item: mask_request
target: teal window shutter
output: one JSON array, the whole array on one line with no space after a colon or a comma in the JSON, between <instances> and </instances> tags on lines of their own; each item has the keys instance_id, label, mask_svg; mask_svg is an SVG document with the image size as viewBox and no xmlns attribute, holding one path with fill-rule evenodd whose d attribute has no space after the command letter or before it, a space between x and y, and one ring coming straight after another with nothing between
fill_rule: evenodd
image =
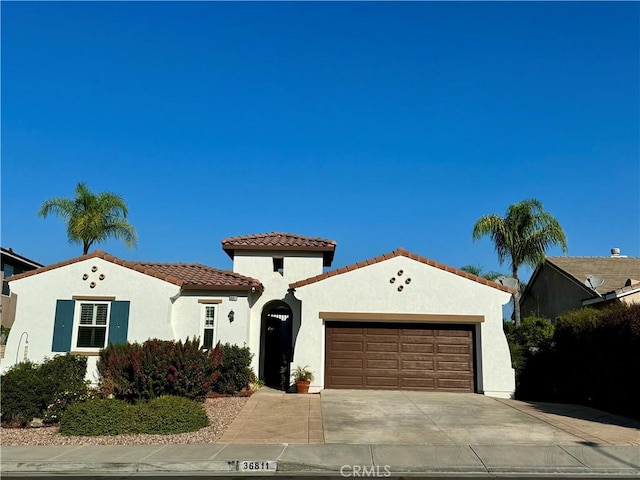
<instances>
[{"instance_id":1,"label":"teal window shutter","mask_svg":"<svg viewBox=\"0 0 640 480\"><path fill-rule=\"evenodd\" d=\"M127 342L128 325L129 317L130 301L113 301L111 304L111 310L109 324L108 342L114 344L121 344Z\"/></svg>"},{"instance_id":2,"label":"teal window shutter","mask_svg":"<svg viewBox=\"0 0 640 480\"><path fill-rule=\"evenodd\" d=\"M73 325L75 302L74 300L57 300L54 325L52 348L52 352L69 352L71 348Z\"/></svg>"}]
</instances>

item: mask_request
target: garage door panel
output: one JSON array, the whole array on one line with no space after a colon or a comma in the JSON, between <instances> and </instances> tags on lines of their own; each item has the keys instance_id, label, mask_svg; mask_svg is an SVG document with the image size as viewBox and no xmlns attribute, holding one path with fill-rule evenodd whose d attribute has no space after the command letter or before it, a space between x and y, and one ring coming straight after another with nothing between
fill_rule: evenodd
<instances>
[{"instance_id":1,"label":"garage door panel","mask_svg":"<svg viewBox=\"0 0 640 480\"><path fill-rule=\"evenodd\" d=\"M401 351L408 353L423 353L434 354L434 347L433 343L427 344L412 344L403 343L401 346Z\"/></svg>"},{"instance_id":2,"label":"garage door panel","mask_svg":"<svg viewBox=\"0 0 640 480\"><path fill-rule=\"evenodd\" d=\"M373 359L366 359L366 369L390 369L399 370L399 361L396 357L396 359L385 359L381 360Z\"/></svg>"},{"instance_id":3,"label":"garage door panel","mask_svg":"<svg viewBox=\"0 0 640 480\"><path fill-rule=\"evenodd\" d=\"M379 343L398 343L398 335L387 335L368 333L365 338L367 342L372 343L370 342Z\"/></svg>"},{"instance_id":4,"label":"garage door panel","mask_svg":"<svg viewBox=\"0 0 640 480\"><path fill-rule=\"evenodd\" d=\"M345 368L352 369L362 369L364 366L364 360L361 358L338 358L334 357L330 359L329 365L335 372L335 369Z\"/></svg>"},{"instance_id":5,"label":"garage door panel","mask_svg":"<svg viewBox=\"0 0 640 480\"><path fill-rule=\"evenodd\" d=\"M424 337L432 337L435 335L435 331L432 329L418 329L412 328L408 329L404 328L400 328L399 331L402 336L413 338Z\"/></svg>"},{"instance_id":6,"label":"garage door panel","mask_svg":"<svg viewBox=\"0 0 640 480\"><path fill-rule=\"evenodd\" d=\"M443 345L441 344L436 346L436 353L439 354L464 355L467 356L471 353L471 345Z\"/></svg>"},{"instance_id":7,"label":"garage door panel","mask_svg":"<svg viewBox=\"0 0 640 480\"><path fill-rule=\"evenodd\" d=\"M382 376L368 375L364 378L366 378L366 385L369 387L388 387L397 388L400 386L399 382L399 378L384 375Z\"/></svg>"},{"instance_id":8,"label":"garage door panel","mask_svg":"<svg viewBox=\"0 0 640 480\"><path fill-rule=\"evenodd\" d=\"M434 377L414 377L403 376L401 379L401 388L408 390L436 390L436 381Z\"/></svg>"},{"instance_id":9,"label":"garage door panel","mask_svg":"<svg viewBox=\"0 0 640 480\"><path fill-rule=\"evenodd\" d=\"M429 361L416 361L402 360L402 368L403 372L409 370L427 371L431 371L435 370L433 360Z\"/></svg>"},{"instance_id":10,"label":"garage door panel","mask_svg":"<svg viewBox=\"0 0 640 480\"><path fill-rule=\"evenodd\" d=\"M468 337L470 331L466 329L461 329L457 327L445 328L439 328L434 330L436 336L451 337Z\"/></svg>"},{"instance_id":11,"label":"garage door panel","mask_svg":"<svg viewBox=\"0 0 640 480\"><path fill-rule=\"evenodd\" d=\"M362 383L363 378L362 376L344 375L346 376L332 375L330 379L333 388L363 388L364 386L363 381Z\"/></svg>"},{"instance_id":12,"label":"garage door panel","mask_svg":"<svg viewBox=\"0 0 640 480\"><path fill-rule=\"evenodd\" d=\"M436 361L438 372L459 372L457 371L466 372L473 372L473 366L467 361L454 362L448 361Z\"/></svg>"},{"instance_id":13,"label":"garage door panel","mask_svg":"<svg viewBox=\"0 0 640 480\"><path fill-rule=\"evenodd\" d=\"M337 341L333 341L333 350L336 351L361 352L365 351L364 350L364 342L357 342Z\"/></svg>"},{"instance_id":14,"label":"garage door panel","mask_svg":"<svg viewBox=\"0 0 640 480\"><path fill-rule=\"evenodd\" d=\"M474 392L473 338L473 327L469 325L431 325L358 323L356 328L353 324L326 322L326 358L325 387L330 388L369 388L456 391Z\"/></svg>"},{"instance_id":15,"label":"garage door panel","mask_svg":"<svg viewBox=\"0 0 640 480\"><path fill-rule=\"evenodd\" d=\"M472 382L466 379L454 379L448 378L446 379L437 379L436 386L437 390L447 391L451 391L468 392L472 387Z\"/></svg>"},{"instance_id":16,"label":"garage door panel","mask_svg":"<svg viewBox=\"0 0 640 480\"><path fill-rule=\"evenodd\" d=\"M392 343L392 342L379 343L377 342L366 342L366 351L379 352L398 352L399 346L397 342Z\"/></svg>"}]
</instances>

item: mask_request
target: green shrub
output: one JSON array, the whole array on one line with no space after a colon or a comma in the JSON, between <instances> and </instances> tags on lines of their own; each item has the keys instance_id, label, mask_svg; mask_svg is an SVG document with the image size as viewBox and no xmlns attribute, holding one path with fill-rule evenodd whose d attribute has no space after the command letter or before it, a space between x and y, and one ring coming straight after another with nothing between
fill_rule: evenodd
<instances>
[{"instance_id":1,"label":"green shrub","mask_svg":"<svg viewBox=\"0 0 640 480\"><path fill-rule=\"evenodd\" d=\"M201 350L197 337L196 339L176 342L153 339L141 344L112 345L101 351L97 366L101 379L103 393L112 394L117 398L133 401L151 399L164 395L175 395L197 400L203 399L212 388L217 378L222 354L219 346L209 351Z\"/></svg>"},{"instance_id":2,"label":"green shrub","mask_svg":"<svg viewBox=\"0 0 640 480\"><path fill-rule=\"evenodd\" d=\"M35 418L42 418L47 423L57 423L62 413L72 402L86 397L88 393L88 383L84 380L86 369L86 357L70 355L57 355L51 359L47 359L41 364L27 362L18 364L13 367L2 377L1 388L1 398L2 424L25 426Z\"/></svg>"},{"instance_id":3,"label":"green shrub","mask_svg":"<svg viewBox=\"0 0 640 480\"><path fill-rule=\"evenodd\" d=\"M135 433L136 417L134 410L135 406L131 405L125 401L113 399L94 399L87 401L70 405L64 413L60 422L60 433L66 435L96 436L101 435L116 435L128 433Z\"/></svg>"},{"instance_id":4,"label":"green shrub","mask_svg":"<svg viewBox=\"0 0 640 480\"><path fill-rule=\"evenodd\" d=\"M39 416L49 403L46 393L46 387L41 380L38 365L30 362L23 362L15 365L2 376L0 391L1 397L0 403L2 423L6 425L25 426L34 418Z\"/></svg>"},{"instance_id":5,"label":"green shrub","mask_svg":"<svg viewBox=\"0 0 640 480\"><path fill-rule=\"evenodd\" d=\"M247 387L249 383L256 381L256 377L251 367L251 361L253 356L248 347L241 347L227 343L221 346L222 354L222 361L220 365L220 373L214 388L215 391L225 394L233 394L238 392Z\"/></svg>"},{"instance_id":6,"label":"green shrub","mask_svg":"<svg viewBox=\"0 0 640 480\"><path fill-rule=\"evenodd\" d=\"M66 435L94 436L101 435L146 434L168 434L183 433L198 430L209 425L208 419L202 405L192 400L171 396L164 396L149 401L130 404L123 400L111 399L96 399L71 405L64 414L60 426L60 433Z\"/></svg>"},{"instance_id":7,"label":"green shrub","mask_svg":"<svg viewBox=\"0 0 640 480\"><path fill-rule=\"evenodd\" d=\"M138 409L138 433L157 434L171 434L195 431L205 427L209 425L209 421L203 406L195 401L184 398L172 396L162 396L145 403L141 403L134 406Z\"/></svg>"},{"instance_id":8,"label":"green shrub","mask_svg":"<svg viewBox=\"0 0 640 480\"><path fill-rule=\"evenodd\" d=\"M517 328L513 322L505 322L504 327L510 350L512 359L512 365L516 372L517 379L525 368L528 359L540 352L548 349L551 345L554 333L554 326L550 320L542 317L529 316L523 319Z\"/></svg>"},{"instance_id":9,"label":"green shrub","mask_svg":"<svg viewBox=\"0 0 640 480\"><path fill-rule=\"evenodd\" d=\"M640 370L640 305L615 304L602 309L584 308L562 314L556 324L553 343L547 346L538 354L527 359L526 366L520 377L519 397L528 399L580 403L613 412L640 418L640 383L632 379L639 377Z\"/></svg>"}]
</instances>

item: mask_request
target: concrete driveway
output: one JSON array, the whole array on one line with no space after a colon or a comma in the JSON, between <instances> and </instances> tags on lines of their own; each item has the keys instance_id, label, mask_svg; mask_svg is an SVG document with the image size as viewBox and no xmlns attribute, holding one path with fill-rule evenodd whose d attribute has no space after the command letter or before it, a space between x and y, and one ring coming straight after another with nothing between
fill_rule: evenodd
<instances>
[{"instance_id":1,"label":"concrete driveway","mask_svg":"<svg viewBox=\"0 0 640 480\"><path fill-rule=\"evenodd\" d=\"M608 438L598 442L598 437L584 431L585 427L575 428L579 418L562 417L563 422L551 415L537 414L532 410L528 411L519 404L532 405L527 403L496 399L477 394L399 391L325 390L321 393L322 413L325 443L443 445L520 445L543 444L548 445L571 444L613 444L640 445L640 424L627 421L626 425L615 416L612 425L602 418L585 422L594 427L606 425Z\"/></svg>"}]
</instances>

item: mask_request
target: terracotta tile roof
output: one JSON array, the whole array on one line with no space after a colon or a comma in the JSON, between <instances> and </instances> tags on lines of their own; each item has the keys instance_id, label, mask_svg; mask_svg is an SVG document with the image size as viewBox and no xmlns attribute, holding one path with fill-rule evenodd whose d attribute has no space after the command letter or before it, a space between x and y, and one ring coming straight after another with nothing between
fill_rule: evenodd
<instances>
[{"instance_id":1,"label":"terracotta tile roof","mask_svg":"<svg viewBox=\"0 0 640 480\"><path fill-rule=\"evenodd\" d=\"M395 249L395 251L330 271L324 273L320 275L296 282L289 285L291 289L299 288L325 279L334 276L387 260L399 256L403 256L425 264L454 274L474 281L509 293L514 294L516 291L500 284L447 265L440 263L410 252L402 248Z\"/></svg>"},{"instance_id":2,"label":"terracotta tile roof","mask_svg":"<svg viewBox=\"0 0 640 480\"><path fill-rule=\"evenodd\" d=\"M249 290L253 288L259 291L263 291L263 287L259 280L248 277L229 271L221 270L198 264L170 263L157 263L126 261L97 249L92 253L40 268L12 276L7 280L12 281L59 268L88 259L99 258L174 284L186 290Z\"/></svg>"},{"instance_id":3,"label":"terracotta tile roof","mask_svg":"<svg viewBox=\"0 0 640 480\"><path fill-rule=\"evenodd\" d=\"M288 233L280 232L270 232L272 233L258 234L226 238L222 240L222 246L224 251L233 259L235 250L285 251L301 251L308 252L317 251L324 252L324 266L330 266L333 259L336 246L336 241L320 238L310 237Z\"/></svg>"},{"instance_id":4,"label":"terracotta tile roof","mask_svg":"<svg viewBox=\"0 0 640 480\"><path fill-rule=\"evenodd\" d=\"M640 258L634 257L575 257L561 256L559 257L547 257L546 261L575 279L578 282L584 285L589 289L601 295L624 287L629 279L640 279ZM603 278L604 282L601 286L594 288L584 284L587 275L597 275Z\"/></svg>"},{"instance_id":5,"label":"terracotta tile roof","mask_svg":"<svg viewBox=\"0 0 640 480\"><path fill-rule=\"evenodd\" d=\"M151 270L156 273L180 279L181 283L180 286L184 289L211 289L215 290L226 289L248 289L253 287L262 292L262 286L259 280L244 276L230 271L218 269L199 264L171 263L155 263L131 262L135 265Z\"/></svg>"}]
</instances>

